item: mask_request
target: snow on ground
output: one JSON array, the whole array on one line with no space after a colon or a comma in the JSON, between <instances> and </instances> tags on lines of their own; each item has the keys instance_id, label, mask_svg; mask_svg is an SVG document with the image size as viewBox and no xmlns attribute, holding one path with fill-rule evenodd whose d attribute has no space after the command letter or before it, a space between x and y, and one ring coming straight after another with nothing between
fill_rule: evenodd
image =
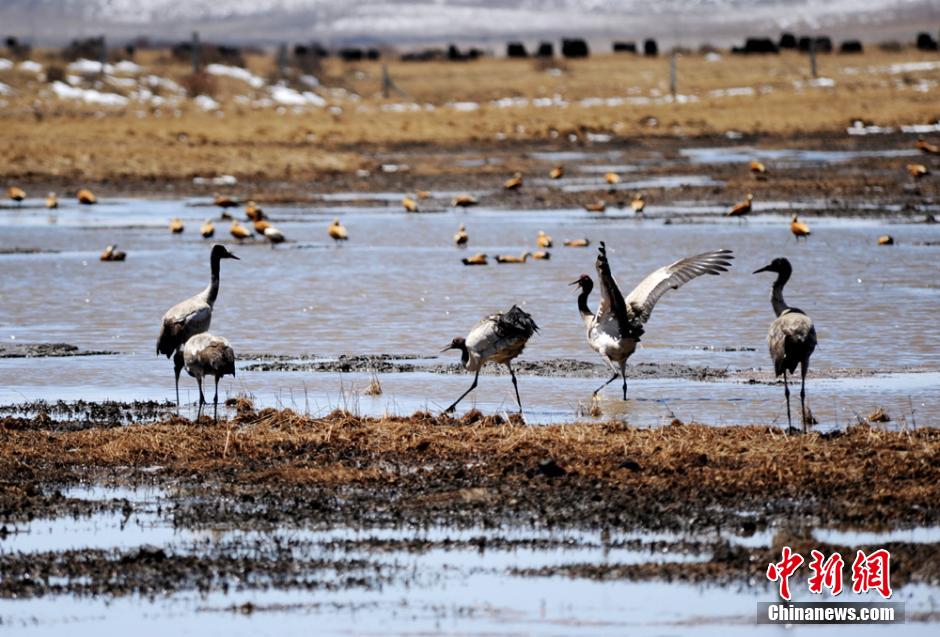
<instances>
[{"instance_id":1,"label":"snow on ground","mask_svg":"<svg viewBox=\"0 0 940 637\"><path fill-rule=\"evenodd\" d=\"M206 68L206 72L212 75L230 77L245 82L254 88L259 88L263 87L265 83L263 79L255 75L246 69L240 67L218 64L209 64Z\"/></svg>"},{"instance_id":2,"label":"snow on ground","mask_svg":"<svg viewBox=\"0 0 940 637\"><path fill-rule=\"evenodd\" d=\"M17 64L17 68L19 71L38 74L43 72L43 65L39 63L32 60L26 60Z\"/></svg>"},{"instance_id":3,"label":"snow on ground","mask_svg":"<svg viewBox=\"0 0 940 637\"><path fill-rule=\"evenodd\" d=\"M125 106L129 101L126 97L113 93L105 93L92 89L84 89L73 87L61 81L57 81L52 84L52 90L59 99L79 100L91 104L110 106Z\"/></svg>"},{"instance_id":4,"label":"snow on ground","mask_svg":"<svg viewBox=\"0 0 940 637\"><path fill-rule=\"evenodd\" d=\"M271 98L278 104L286 106L309 106L322 107L326 106L326 101L318 95L309 91L300 92L287 86L276 85L270 87Z\"/></svg>"}]
</instances>

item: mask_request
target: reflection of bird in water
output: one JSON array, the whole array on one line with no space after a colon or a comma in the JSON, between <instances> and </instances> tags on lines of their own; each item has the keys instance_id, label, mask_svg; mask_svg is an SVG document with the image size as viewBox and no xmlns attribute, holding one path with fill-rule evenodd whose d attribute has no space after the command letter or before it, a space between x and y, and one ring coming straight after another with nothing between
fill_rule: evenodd
<instances>
[{"instance_id":1,"label":"reflection of bird in water","mask_svg":"<svg viewBox=\"0 0 940 637\"><path fill-rule=\"evenodd\" d=\"M776 258L769 264L755 271L755 274L762 272L776 272L777 276L772 288L771 304L777 317L771 324L768 334L768 344L776 376L783 375L787 405L788 425L792 426L790 407L790 393L788 385L787 373L793 374L799 364L801 370L801 388L800 393L803 430L807 428L807 415L805 407L805 380L809 365L809 361L817 343L816 331L811 318L800 309L788 306L784 300L782 292L792 273L792 266L786 258Z\"/></svg>"},{"instance_id":2,"label":"reflection of bird in water","mask_svg":"<svg viewBox=\"0 0 940 637\"><path fill-rule=\"evenodd\" d=\"M656 303L669 289L677 289L689 281L704 274L717 275L729 269L733 256L731 250L718 250L685 258L658 269L646 277L625 299L610 271L605 244L601 241L596 262L596 267L601 293L601 301L596 313L588 307L587 300L594 287L592 280L586 273L571 284L579 286L578 308L587 331L587 340L591 347L600 354L614 371L613 376L595 391L595 395L620 375L623 380L623 397L626 401L627 386L625 373L627 360L633 353Z\"/></svg>"},{"instance_id":3,"label":"reflection of bird in water","mask_svg":"<svg viewBox=\"0 0 940 637\"><path fill-rule=\"evenodd\" d=\"M460 401L477 386L479 373L484 364L490 361L506 365L511 375L520 412L522 411L517 382L511 363L523 350L528 340L539 329L530 315L515 305L508 312L494 314L483 319L474 326L466 338L455 338L443 351L457 348L461 353L461 365L468 371L475 373L472 386L444 411L452 412Z\"/></svg>"}]
</instances>

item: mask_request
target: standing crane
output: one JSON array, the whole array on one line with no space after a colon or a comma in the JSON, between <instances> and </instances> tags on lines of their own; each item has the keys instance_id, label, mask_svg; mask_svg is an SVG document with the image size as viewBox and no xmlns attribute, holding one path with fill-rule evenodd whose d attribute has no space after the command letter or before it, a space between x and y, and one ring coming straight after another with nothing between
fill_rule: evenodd
<instances>
[{"instance_id":1,"label":"standing crane","mask_svg":"<svg viewBox=\"0 0 940 637\"><path fill-rule=\"evenodd\" d=\"M803 430L806 433L807 423L805 407L805 381L810 358L815 349L817 342L816 332L811 318L800 309L788 306L783 297L782 291L792 274L792 266L786 258L775 258L771 263L755 271L754 274L765 272L774 272L778 274L772 288L771 303L776 316L769 329L767 341L776 377L783 376L787 406L788 426L792 426L790 406L790 392L788 384L787 373L793 374L799 364L801 371L801 388L800 393Z\"/></svg>"},{"instance_id":2,"label":"standing crane","mask_svg":"<svg viewBox=\"0 0 940 637\"><path fill-rule=\"evenodd\" d=\"M658 300L670 289L677 289L687 282L704 274L717 275L728 270L734 257L731 250L716 250L685 258L656 270L646 277L625 299L611 273L607 257L605 244L601 241L596 262L596 268L601 290L601 303L595 313L588 307L587 300L594 287L592 279L585 274L571 284L579 286L578 307L586 329L588 342L602 357L614 371L613 376L594 392L595 396L619 376L623 378L623 397L626 401L627 386L625 372L627 362L644 332L644 326Z\"/></svg>"},{"instance_id":3,"label":"standing crane","mask_svg":"<svg viewBox=\"0 0 940 637\"><path fill-rule=\"evenodd\" d=\"M518 388L517 380L510 362L521 354L529 338L538 331L537 325L528 313L514 305L508 312L494 314L483 319L474 326L466 338L455 338L442 352L457 348L461 353L461 365L468 371L476 373L469 389L465 392L445 410L445 413L453 412L459 402L477 386L480 369L489 361L506 365L511 375L520 412L522 411Z\"/></svg>"},{"instance_id":4,"label":"standing crane","mask_svg":"<svg viewBox=\"0 0 940 637\"><path fill-rule=\"evenodd\" d=\"M218 393L218 382L225 375L235 376L235 354L228 340L221 337L204 332L195 335L188 339L183 347L183 360L185 368L188 374L196 379L199 387L199 403L197 413L197 420L201 417L203 406L206 402L203 391L203 380L205 376L213 376L215 380L214 409L214 420L217 421Z\"/></svg>"},{"instance_id":5,"label":"standing crane","mask_svg":"<svg viewBox=\"0 0 940 637\"><path fill-rule=\"evenodd\" d=\"M218 295L220 278L220 265L221 259L229 258L238 260L238 257L231 253L221 244L215 244L210 252L210 264L211 278L209 286L198 294L170 308L163 316L161 330L157 343L156 352L169 358L173 356L176 387L177 412L179 408L179 375L184 365L183 346L192 336L208 331L211 321L213 307Z\"/></svg>"}]
</instances>

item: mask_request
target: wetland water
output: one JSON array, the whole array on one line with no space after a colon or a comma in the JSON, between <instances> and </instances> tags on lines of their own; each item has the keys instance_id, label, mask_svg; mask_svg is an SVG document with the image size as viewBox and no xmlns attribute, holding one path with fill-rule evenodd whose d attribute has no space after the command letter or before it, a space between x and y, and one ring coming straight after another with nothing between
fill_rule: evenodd
<instances>
[{"instance_id":1,"label":"wetland water","mask_svg":"<svg viewBox=\"0 0 940 637\"><path fill-rule=\"evenodd\" d=\"M788 256L796 268L785 297L814 317L819 337L808 387L810 404L821 427L843 426L877 407L885 407L894 425L933 421L940 412L940 332L930 329L940 305L936 266L940 251L940 226L889 218L809 218L814 236L797 244L789 233L786 202L763 202L747 223L725 220L716 206L674 203L660 211L652 200L645 219L614 209L603 216L572 209L528 211L480 208L408 215L394 202L359 208L332 201L303 207L264 207L289 240L273 250L261 240L238 245L227 236L227 222L217 222L217 236L243 259L225 262L211 331L229 337L240 357L238 377L223 380L220 398L249 392L259 405L286 406L318 413L345 406L370 414L442 408L469 384L470 376L426 372L378 374L385 393L375 397L360 395L372 375L367 371L246 371L262 355L332 359L342 355L385 354L456 368L456 357L437 352L455 336L465 334L481 316L517 303L530 311L542 330L531 341L521 360L600 361L586 343L570 282L583 272L593 275L597 241L606 240L615 276L628 291L653 269L686 255L716 248L732 248L737 256L732 272L694 281L660 300L631 364L681 365L720 371L728 377L647 373L629 382L629 402L616 401L617 389L608 388L601 403L605 418L624 418L635 425L655 425L675 417L715 424L785 421L781 386L767 384L769 363L764 340L772 314L768 296L773 275L750 275L774 256ZM116 352L84 358L0 358L0 404L43 399L132 400L172 398L172 364L153 353L160 317L169 306L201 290L208 280L208 242L198 237L198 223L219 213L199 200L108 200L90 209L67 205L53 214L30 205L0 210L2 278L0 336L5 344L68 342L84 350ZM530 422L572 421L605 374L597 369L587 374L524 377L519 383ZM551 260L468 268L459 262L467 253L516 254L532 249L538 229L555 239ZM462 407L494 410L513 407L512 389L507 377L486 375ZM326 236L326 225L339 215L349 230L350 242L336 247ZM96 256L107 243L116 243L130 255L124 263L100 263ZM471 234L468 250L454 248L450 237L462 222ZM591 248L558 248L564 239L590 237ZM166 222L177 215L187 223L183 235L170 235ZM193 381L184 375L183 396L190 402L197 398ZM874 241L881 234L892 234L898 244L879 248Z\"/></svg>"}]
</instances>

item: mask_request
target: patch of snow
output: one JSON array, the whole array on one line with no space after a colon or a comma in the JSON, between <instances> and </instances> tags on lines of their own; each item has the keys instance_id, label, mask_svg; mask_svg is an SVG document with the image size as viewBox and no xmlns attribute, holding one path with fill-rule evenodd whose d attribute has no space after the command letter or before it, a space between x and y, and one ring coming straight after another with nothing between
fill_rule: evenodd
<instances>
[{"instance_id":1,"label":"patch of snow","mask_svg":"<svg viewBox=\"0 0 940 637\"><path fill-rule=\"evenodd\" d=\"M709 62L716 62L721 61L722 57L719 53L715 52L710 52L705 55L705 60Z\"/></svg>"},{"instance_id":2,"label":"patch of snow","mask_svg":"<svg viewBox=\"0 0 940 637\"><path fill-rule=\"evenodd\" d=\"M809 85L813 87L822 88L830 88L835 86L836 82L831 78L823 77L819 77L813 79L809 81Z\"/></svg>"},{"instance_id":3,"label":"patch of snow","mask_svg":"<svg viewBox=\"0 0 940 637\"><path fill-rule=\"evenodd\" d=\"M856 120L851 126L847 128L847 134L855 136L860 136L876 134L886 134L891 133L895 130L890 127L882 127L875 125L866 126L862 121Z\"/></svg>"},{"instance_id":4,"label":"patch of snow","mask_svg":"<svg viewBox=\"0 0 940 637\"><path fill-rule=\"evenodd\" d=\"M908 133L923 134L940 132L940 121L933 124L928 124L902 125L900 128L903 133Z\"/></svg>"},{"instance_id":5,"label":"patch of snow","mask_svg":"<svg viewBox=\"0 0 940 637\"><path fill-rule=\"evenodd\" d=\"M217 101L210 97L205 95L198 95L193 100L197 107L205 111L210 111L218 109L220 105Z\"/></svg>"},{"instance_id":6,"label":"patch of snow","mask_svg":"<svg viewBox=\"0 0 940 637\"><path fill-rule=\"evenodd\" d=\"M106 76L106 81L116 86L123 88L133 88L137 86L136 80L132 78L121 78L113 76Z\"/></svg>"},{"instance_id":7,"label":"patch of snow","mask_svg":"<svg viewBox=\"0 0 940 637\"><path fill-rule=\"evenodd\" d=\"M476 102L453 102L448 105L454 110L461 112L470 112L478 110L481 106Z\"/></svg>"},{"instance_id":8,"label":"patch of snow","mask_svg":"<svg viewBox=\"0 0 940 637\"><path fill-rule=\"evenodd\" d=\"M244 68L220 64L209 64L206 68L206 72L212 75L230 77L244 82L255 88L259 88L263 87L265 83L263 79L255 75L248 70Z\"/></svg>"},{"instance_id":9,"label":"patch of snow","mask_svg":"<svg viewBox=\"0 0 940 637\"><path fill-rule=\"evenodd\" d=\"M125 106L129 101L126 97L113 93L105 93L92 89L84 89L73 87L61 81L55 81L51 88L58 98L65 99L80 100L90 104L95 104L109 106Z\"/></svg>"},{"instance_id":10,"label":"patch of snow","mask_svg":"<svg viewBox=\"0 0 940 637\"><path fill-rule=\"evenodd\" d=\"M0 58L0 71L4 71L12 69L14 65L12 61L4 58Z\"/></svg>"},{"instance_id":11,"label":"patch of snow","mask_svg":"<svg viewBox=\"0 0 940 637\"><path fill-rule=\"evenodd\" d=\"M39 74L43 71L43 67L40 63L30 60L25 61L21 62L17 65L17 70L24 72Z\"/></svg>"},{"instance_id":12,"label":"patch of snow","mask_svg":"<svg viewBox=\"0 0 940 637\"><path fill-rule=\"evenodd\" d=\"M940 69L940 62L922 61L918 62L913 62L894 64L883 68L892 74L895 74L922 71L927 71Z\"/></svg>"},{"instance_id":13,"label":"patch of snow","mask_svg":"<svg viewBox=\"0 0 940 637\"><path fill-rule=\"evenodd\" d=\"M0 95L9 95L13 94L13 90L10 86L5 84L2 82L0 82Z\"/></svg>"},{"instance_id":14,"label":"patch of snow","mask_svg":"<svg viewBox=\"0 0 940 637\"><path fill-rule=\"evenodd\" d=\"M193 178L193 183L197 185L207 185L228 186L237 185L238 181L236 177L231 175L222 175L210 178L197 176Z\"/></svg>"},{"instance_id":15,"label":"patch of snow","mask_svg":"<svg viewBox=\"0 0 940 637\"><path fill-rule=\"evenodd\" d=\"M309 91L300 92L287 86L281 86L280 85L270 87L271 96L274 101L282 105L291 106L313 106L322 108L326 105L326 101L318 95Z\"/></svg>"},{"instance_id":16,"label":"patch of snow","mask_svg":"<svg viewBox=\"0 0 940 637\"><path fill-rule=\"evenodd\" d=\"M103 69L101 62L82 58L72 62L66 67L69 72L80 74L94 74L102 72L107 73L113 73L114 67L109 64L104 64Z\"/></svg>"},{"instance_id":17,"label":"patch of snow","mask_svg":"<svg viewBox=\"0 0 940 637\"><path fill-rule=\"evenodd\" d=\"M303 75L298 79L301 83L309 87L314 88L318 87L320 84L319 80L315 76L307 74L308 75Z\"/></svg>"},{"instance_id":18,"label":"patch of snow","mask_svg":"<svg viewBox=\"0 0 940 637\"><path fill-rule=\"evenodd\" d=\"M182 95L185 92L179 84L169 79L154 75L149 75L142 79L142 83L151 88L160 88L167 91Z\"/></svg>"},{"instance_id":19,"label":"patch of snow","mask_svg":"<svg viewBox=\"0 0 940 637\"><path fill-rule=\"evenodd\" d=\"M139 73L143 71L143 67L129 60L122 60L114 65L114 72L118 73L133 74Z\"/></svg>"}]
</instances>

